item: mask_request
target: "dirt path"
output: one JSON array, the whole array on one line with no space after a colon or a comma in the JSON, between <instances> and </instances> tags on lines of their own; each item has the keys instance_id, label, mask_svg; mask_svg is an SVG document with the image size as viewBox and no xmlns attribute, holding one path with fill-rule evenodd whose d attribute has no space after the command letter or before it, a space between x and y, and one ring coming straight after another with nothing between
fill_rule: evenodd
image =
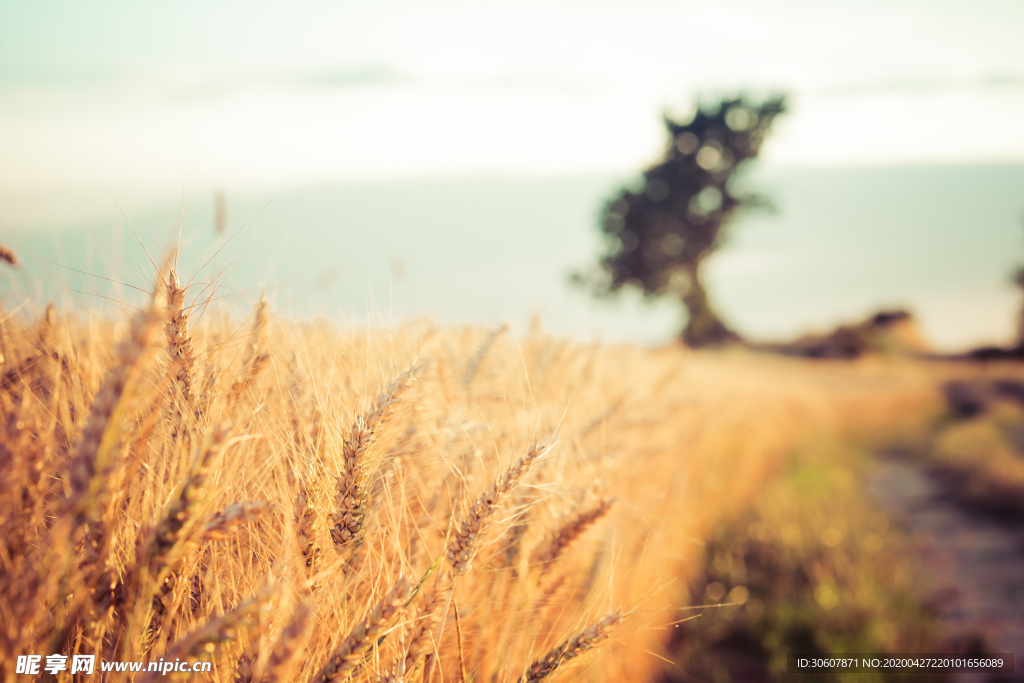
<instances>
[{"instance_id":1,"label":"dirt path","mask_svg":"<svg viewBox=\"0 0 1024 683\"><path fill-rule=\"evenodd\" d=\"M1007 680L1024 681L1024 526L1012 524L965 510L954 501L939 482L923 470L904 462L889 460L882 463L870 481L869 490L886 511L902 523L916 541L916 550L942 596L940 617L952 635L980 634L991 651L1015 654L1015 673ZM966 676L958 680L980 680Z\"/></svg>"}]
</instances>

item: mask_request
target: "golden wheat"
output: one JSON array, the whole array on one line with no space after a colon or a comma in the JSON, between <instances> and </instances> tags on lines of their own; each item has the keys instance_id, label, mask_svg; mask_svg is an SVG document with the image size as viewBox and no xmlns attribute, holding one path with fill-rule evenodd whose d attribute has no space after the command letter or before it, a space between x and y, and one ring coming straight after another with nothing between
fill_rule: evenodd
<instances>
[{"instance_id":1,"label":"golden wheat","mask_svg":"<svg viewBox=\"0 0 1024 683\"><path fill-rule=\"evenodd\" d=\"M177 274L173 269L169 271L167 286L168 318L166 330L168 341L168 353L171 359L170 374L174 383L173 390L179 393L182 401L190 414L194 411L195 401L193 386L194 365L196 361L189 326L189 318L188 309L184 306L185 291L180 285Z\"/></svg>"},{"instance_id":2,"label":"golden wheat","mask_svg":"<svg viewBox=\"0 0 1024 683\"><path fill-rule=\"evenodd\" d=\"M270 682L291 680L289 677L295 668L304 651L311 625L311 610L308 605L300 604L290 622L282 631L263 669L263 674L259 679Z\"/></svg>"},{"instance_id":3,"label":"golden wheat","mask_svg":"<svg viewBox=\"0 0 1024 683\"><path fill-rule=\"evenodd\" d=\"M609 638L612 628L621 621L621 616L618 612L614 612L586 628L579 634L549 651L544 657L534 662L529 668L528 672L518 679L518 683L538 683L553 674L558 667L590 650Z\"/></svg>"},{"instance_id":4,"label":"golden wheat","mask_svg":"<svg viewBox=\"0 0 1024 683\"><path fill-rule=\"evenodd\" d=\"M223 540L237 531L242 525L251 523L267 514L269 510L269 504L263 501L248 501L233 504L216 513L206 522L201 535L202 540L207 541Z\"/></svg>"},{"instance_id":5,"label":"golden wheat","mask_svg":"<svg viewBox=\"0 0 1024 683\"><path fill-rule=\"evenodd\" d=\"M236 335L228 315L189 320L175 275L165 274L160 287L129 325L45 314L37 320L0 315L4 368L0 391L0 462L9 484L0 489L0 615L0 665L10 681L17 656L36 652L98 655L104 660L211 659L215 664L210 681L427 680L548 680L601 642L605 663L574 672L581 681L646 680L660 669L667 625L691 598L678 575L697 568L700 540L782 467L791 448L815 429L838 429L856 421L881 424L930 404L934 382L918 373L885 367L804 371L800 364L575 343L531 332L506 354L493 331L412 324L393 330L338 330L320 322L301 325L270 319L267 301L257 304L241 354L224 353ZM639 609L624 620L598 617L612 605ZM173 408L186 383L198 413ZM560 441L530 446L530 434L557 433ZM159 332L169 332L165 354L155 354ZM340 553L319 552L333 542ZM400 577L419 577L413 588Z\"/></svg>"},{"instance_id":6,"label":"golden wheat","mask_svg":"<svg viewBox=\"0 0 1024 683\"><path fill-rule=\"evenodd\" d=\"M567 520L553 533L546 543L535 550L531 564L546 568L557 560L567 547L589 527L606 514L610 508L613 500L601 500L595 507L578 513Z\"/></svg>"},{"instance_id":7,"label":"golden wheat","mask_svg":"<svg viewBox=\"0 0 1024 683\"><path fill-rule=\"evenodd\" d=\"M254 309L252 327L248 337L248 341L241 371L237 375L232 385L228 403L233 406L239 399L240 395L254 383L270 360L269 354L262 350L265 345L265 338L268 316L268 302L262 294Z\"/></svg>"},{"instance_id":8,"label":"golden wheat","mask_svg":"<svg viewBox=\"0 0 1024 683\"><path fill-rule=\"evenodd\" d=\"M315 679L315 683L323 683L350 678L355 670L361 666L363 658L383 632L397 616L408 597L409 587L405 579L399 578L388 594L375 604L366 616L341 643Z\"/></svg>"},{"instance_id":9,"label":"golden wheat","mask_svg":"<svg viewBox=\"0 0 1024 683\"><path fill-rule=\"evenodd\" d=\"M232 610L207 622L202 626L185 635L167 651L164 660L192 658L201 657L214 651L223 644L235 641L241 632L255 625L261 612L265 612L270 608L270 604L277 591L272 589L246 599ZM147 683L156 679L158 674L147 673L140 679L140 683Z\"/></svg>"},{"instance_id":10,"label":"golden wheat","mask_svg":"<svg viewBox=\"0 0 1024 683\"><path fill-rule=\"evenodd\" d=\"M352 553L361 543L362 531L366 510L367 497L365 493L364 464L368 451L378 435L388 424L402 395L415 381L415 369L410 369L393 381L381 394L368 412L356 418L349 436L344 441L342 456L343 468L338 476L337 489L337 509L332 518L334 525L331 530L331 536L338 551Z\"/></svg>"},{"instance_id":11,"label":"golden wheat","mask_svg":"<svg viewBox=\"0 0 1024 683\"><path fill-rule=\"evenodd\" d=\"M496 479L492 486L480 496L461 522L453 540L448 547L446 558L456 576L467 573L479 548L479 541L491 517L504 496L515 487L534 463L539 458L551 448L551 444L544 446L533 444L526 453Z\"/></svg>"}]
</instances>

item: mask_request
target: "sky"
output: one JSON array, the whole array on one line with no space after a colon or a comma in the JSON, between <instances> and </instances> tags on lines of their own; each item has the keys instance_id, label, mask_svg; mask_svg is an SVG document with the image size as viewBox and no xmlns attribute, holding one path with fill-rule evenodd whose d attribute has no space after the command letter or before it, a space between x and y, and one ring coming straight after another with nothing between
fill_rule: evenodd
<instances>
[{"instance_id":1,"label":"sky","mask_svg":"<svg viewBox=\"0 0 1024 683\"><path fill-rule=\"evenodd\" d=\"M685 111L694 96L744 90L758 94L784 90L792 95L792 109L764 151L765 164L792 167L1024 161L1024 39L1024 3L1015 0L822 2L818 1L612 2L591 1L258 3L254 2L2 2L0 7L0 180L7 202L60 190L92 192L100 185L151 191L187 183L249 188L291 186L342 179L500 173L551 174L626 172L649 162L662 145L661 111Z\"/></svg>"},{"instance_id":2,"label":"sky","mask_svg":"<svg viewBox=\"0 0 1024 683\"><path fill-rule=\"evenodd\" d=\"M446 285L422 310L462 306L493 323L514 308L560 297L565 321L582 308L565 290L565 275L595 251L594 214L605 195L658 157L665 143L661 114L685 115L697 97L787 92L790 111L778 121L758 163L784 203L778 229L747 226L709 266L714 292L742 331L776 336L854 319L878 306L909 301L920 311L927 333L946 349L1011 338L1018 301L1006 275L1018 261L1018 172L1024 161L1024 1L862 0L725 0L690 2L572 0L315 2L19 2L0 0L0 234L70 227L99 234L121 220L120 212L173 218L183 197L196 231L208 230L212 191L223 188L232 202L231 222L275 198L277 203L257 220L269 239L292 228L303 201L314 201L303 228L346 245L360 229L376 237L424 231L459 248L470 243L455 236L490 230L497 246L503 219L479 203L453 227L443 204L423 196L419 210L382 212L351 197L366 182L387 195L399 188L457 198L479 187L500 187L491 205L509 207L567 189L534 218L538 234L564 230L565 248L542 276L548 284L526 297L495 274L514 270L510 259L482 270L474 288L481 302L450 300L469 291L464 282ZM643 341L671 339L679 313L665 307L653 317L595 314L578 324L610 338L647 325ZM842 247L869 222L872 237L855 246L868 268L882 268L865 288ZM386 283L395 244L380 245L382 264L368 279ZM937 195L927 168L978 168L977 172L936 175ZM44 244L55 259L64 239L47 237L19 244ZM806 171L829 170L821 197ZM911 169L902 176L856 175L860 170ZM819 302L803 298L811 276L818 280ZM934 247L918 248L931 229L942 232ZM250 251L277 258L271 241ZM344 296L366 299L366 283ZM449 254L457 262L475 258L469 251ZM351 188L307 194L307 188Z\"/></svg>"}]
</instances>

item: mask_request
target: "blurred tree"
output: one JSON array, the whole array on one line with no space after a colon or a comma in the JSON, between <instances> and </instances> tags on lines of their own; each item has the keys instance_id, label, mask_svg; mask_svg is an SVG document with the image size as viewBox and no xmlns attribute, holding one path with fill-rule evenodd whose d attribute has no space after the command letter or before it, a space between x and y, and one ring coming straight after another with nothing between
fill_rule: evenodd
<instances>
[{"instance_id":1,"label":"blurred tree","mask_svg":"<svg viewBox=\"0 0 1024 683\"><path fill-rule=\"evenodd\" d=\"M785 97L777 96L755 104L741 96L698 107L690 121L677 121L666 116L664 122L669 134L669 144L662 161L644 171L642 185L635 191L625 188L605 205L600 225L606 239L606 251L600 259L600 269L592 275L574 275L576 282L589 286L597 295L612 295L628 284L641 289L646 297L674 296L680 299L689 316L681 338L692 347L715 345L740 339L716 316L700 278L700 267L705 258L723 242L723 229L739 208L771 207L766 198L737 188L736 175L749 159L756 157L775 117L785 110Z\"/></svg>"},{"instance_id":2,"label":"blurred tree","mask_svg":"<svg viewBox=\"0 0 1024 683\"><path fill-rule=\"evenodd\" d=\"M1015 348L1019 350L1024 350L1024 305L1018 313L1017 330L1017 336ZM1012 282L1024 292L1024 267L1019 267L1014 273L1012 277ZM1022 217L1021 222L1024 226L1024 217Z\"/></svg>"}]
</instances>

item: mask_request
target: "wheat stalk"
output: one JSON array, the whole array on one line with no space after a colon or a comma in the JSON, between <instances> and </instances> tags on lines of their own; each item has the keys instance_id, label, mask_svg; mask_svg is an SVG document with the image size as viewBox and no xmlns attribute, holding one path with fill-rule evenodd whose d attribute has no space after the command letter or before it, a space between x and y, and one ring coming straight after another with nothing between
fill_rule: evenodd
<instances>
[{"instance_id":1,"label":"wheat stalk","mask_svg":"<svg viewBox=\"0 0 1024 683\"><path fill-rule=\"evenodd\" d=\"M19 378L35 368L48 357L53 355L51 347L53 337L57 322L57 315L53 304L49 303L46 308L44 314L38 322L36 330L36 340L34 353L22 359L19 363L15 363L5 369L3 374L0 378L0 388L10 388ZM4 356L0 353L0 364L4 363Z\"/></svg>"},{"instance_id":2,"label":"wheat stalk","mask_svg":"<svg viewBox=\"0 0 1024 683\"><path fill-rule=\"evenodd\" d=\"M478 541L503 497L514 488L538 458L548 451L552 444L543 447L534 444L504 472L496 479L489 489L482 493L463 519L447 550L446 558L456 576L467 573L478 549Z\"/></svg>"},{"instance_id":3,"label":"wheat stalk","mask_svg":"<svg viewBox=\"0 0 1024 683\"><path fill-rule=\"evenodd\" d=\"M508 323L504 323L488 336L487 340L481 345L472 358L469 363L463 380L463 384L468 387L472 384L484 359L498 337L508 330L509 326Z\"/></svg>"},{"instance_id":4,"label":"wheat stalk","mask_svg":"<svg viewBox=\"0 0 1024 683\"><path fill-rule=\"evenodd\" d=\"M268 302L262 294L254 310L254 320L242 366L242 370L232 385L229 405L233 405L235 401L258 377L270 359L270 355L265 352L261 352L268 315Z\"/></svg>"},{"instance_id":5,"label":"wheat stalk","mask_svg":"<svg viewBox=\"0 0 1024 683\"><path fill-rule=\"evenodd\" d=\"M118 346L117 362L109 372L94 399L88 419L79 441L75 456L69 466L72 499L80 499L88 493L98 493L113 466L116 449L129 408L126 398L132 396L141 368L141 360L152 345L164 307L164 297L158 293L153 299L151 306L132 317L129 337ZM94 511L99 503L98 498L91 507Z\"/></svg>"},{"instance_id":6,"label":"wheat stalk","mask_svg":"<svg viewBox=\"0 0 1024 683\"><path fill-rule=\"evenodd\" d=\"M243 645L242 652L234 671L233 676L233 683L257 683L257 671L259 655L253 643L250 641Z\"/></svg>"},{"instance_id":7,"label":"wheat stalk","mask_svg":"<svg viewBox=\"0 0 1024 683\"><path fill-rule=\"evenodd\" d=\"M560 557L567 547L592 525L608 512L615 499L602 499L596 507L583 511L571 517L550 535L548 540L532 554L531 564L546 569Z\"/></svg>"},{"instance_id":8,"label":"wheat stalk","mask_svg":"<svg viewBox=\"0 0 1024 683\"><path fill-rule=\"evenodd\" d=\"M259 594L246 599L228 613L211 619L202 626L188 633L168 650L163 658L168 661L178 658L184 659L208 656L221 645L236 640L240 631L252 627L256 618L260 613L268 610L271 601L278 589L273 587ZM147 672L139 679L139 683L152 683L160 673Z\"/></svg>"},{"instance_id":9,"label":"wheat stalk","mask_svg":"<svg viewBox=\"0 0 1024 683\"><path fill-rule=\"evenodd\" d=\"M47 304L44 313L39 323L37 333L37 351L40 355L47 354L51 344L53 335L57 324L57 316L55 308L52 302Z\"/></svg>"},{"instance_id":10,"label":"wheat stalk","mask_svg":"<svg viewBox=\"0 0 1024 683\"><path fill-rule=\"evenodd\" d=\"M622 620L619 612L613 612L597 622L589 626L576 636L565 641L551 650L542 658L535 661L524 675L519 678L517 683L538 683L552 675L560 665L575 658L599 645L610 637L610 630Z\"/></svg>"},{"instance_id":11,"label":"wheat stalk","mask_svg":"<svg viewBox=\"0 0 1024 683\"><path fill-rule=\"evenodd\" d=\"M262 293L254 309L254 320L247 348L246 361L243 365L248 365L257 354L262 345L264 332L268 315L268 301Z\"/></svg>"},{"instance_id":12,"label":"wheat stalk","mask_svg":"<svg viewBox=\"0 0 1024 683\"><path fill-rule=\"evenodd\" d=\"M85 570L86 581L92 581L102 573L111 531L111 520L103 520L104 514L111 510L112 492L109 487L111 476L118 462L119 446L125 423L134 406L134 396L144 360L152 348L165 305L161 287L156 287L150 305L131 318L129 337L118 346L116 365L108 372L94 400L74 456L69 464L69 496L67 502L71 525L63 528L72 535L72 541L78 533L83 543L84 556L81 563Z\"/></svg>"},{"instance_id":13,"label":"wheat stalk","mask_svg":"<svg viewBox=\"0 0 1024 683\"><path fill-rule=\"evenodd\" d=\"M309 501L307 491L303 488L297 493L295 509L296 531L302 556L306 567L312 567L319 554L320 549L316 544L316 535L315 531L316 513Z\"/></svg>"},{"instance_id":14,"label":"wheat stalk","mask_svg":"<svg viewBox=\"0 0 1024 683\"><path fill-rule=\"evenodd\" d=\"M310 609L307 605L300 603L295 612L289 624L281 633L263 668L263 673L261 680L265 683L285 683L291 680L290 676L304 650L311 626Z\"/></svg>"},{"instance_id":15,"label":"wheat stalk","mask_svg":"<svg viewBox=\"0 0 1024 683\"><path fill-rule=\"evenodd\" d=\"M398 666L405 672L411 675L415 670L422 659L432 654L436 644L434 640L434 630L443 616L442 612L447 606L447 599L452 589L451 574L443 573L437 577L431 589L424 597L423 602L409 636L404 658L399 658Z\"/></svg>"},{"instance_id":16,"label":"wheat stalk","mask_svg":"<svg viewBox=\"0 0 1024 683\"><path fill-rule=\"evenodd\" d=\"M194 411L196 401L193 391L193 379L195 360L192 337L189 331L189 319L188 312L184 305L185 290L181 287L176 273L172 268L168 275L167 287L168 319L166 330L168 342L167 350L171 359L170 372L173 383L172 391L178 392L183 402L190 412Z\"/></svg>"},{"instance_id":17,"label":"wheat stalk","mask_svg":"<svg viewBox=\"0 0 1024 683\"><path fill-rule=\"evenodd\" d=\"M409 595L410 589L408 582L400 577L392 588L379 602L374 605L364 619L360 621L335 650L328 662L314 679L315 683L324 683L343 680L352 676L356 669L362 666L366 654L401 611Z\"/></svg>"},{"instance_id":18,"label":"wheat stalk","mask_svg":"<svg viewBox=\"0 0 1024 683\"><path fill-rule=\"evenodd\" d=\"M233 504L216 513L206 522L201 535L201 541L216 541L223 540L237 531L242 525L256 521L270 510L269 503L262 501L246 501Z\"/></svg>"},{"instance_id":19,"label":"wheat stalk","mask_svg":"<svg viewBox=\"0 0 1024 683\"><path fill-rule=\"evenodd\" d=\"M336 511L332 516L333 525L330 534L338 552L351 552L361 544L363 525L367 510L367 496L364 469L368 452L392 418L403 393L415 382L416 368L412 368L390 383L367 412L355 419L349 436L343 442L342 467L337 479Z\"/></svg>"},{"instance_id":20,"label":"wheat stalk","mask_svg":"<svg viewBox=\"0 0 1024 683\"><path fill-rule=\"evenodd\" d=\"M146 556L147 571L157 582L157 592L154 598L154 617L160 616L167 608L167 599L173 592L177 583L174 573L180 561L180 552L183 546L192 541L197 520L196 511L205 493L211 469L221 456L227 444L231 429L227 423L220 423L200 446L192 462L187 478L179 487L178 492L159 523Z\"/></svg>"},{"instance_id":21,"label":"wheat stalk","mask_svg":"<svg viewBox=\"0 0 1024 683\"><path fill-rule=\"evenodd\" d=\"M521 504L516 506L522 508L516 516L505 535L504 554L505 566L510 569L514 578L519 575L518 563L523 539L529 528L528 518L530 514L530 508L525 506L524 498L519 494L516 501Z\"/></svg>"}]
</instances>

